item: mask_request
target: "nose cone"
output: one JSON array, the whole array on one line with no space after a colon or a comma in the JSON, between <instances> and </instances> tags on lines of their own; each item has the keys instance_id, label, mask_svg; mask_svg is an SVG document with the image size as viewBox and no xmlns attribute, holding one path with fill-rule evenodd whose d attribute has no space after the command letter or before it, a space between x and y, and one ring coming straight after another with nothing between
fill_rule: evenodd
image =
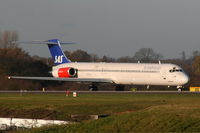
<instances>
[{"instance_id":1,"label":"nose cone","mask_svg":"<svg viewBox=\"0 0 200 133\"><path fill-rule=\"evenodd\" d=\"M187 83L188 83L189 79L189 78L185 73L185 75L181 77L181 84L183 84L183 85Z\"/></svg>"}]
</instances>

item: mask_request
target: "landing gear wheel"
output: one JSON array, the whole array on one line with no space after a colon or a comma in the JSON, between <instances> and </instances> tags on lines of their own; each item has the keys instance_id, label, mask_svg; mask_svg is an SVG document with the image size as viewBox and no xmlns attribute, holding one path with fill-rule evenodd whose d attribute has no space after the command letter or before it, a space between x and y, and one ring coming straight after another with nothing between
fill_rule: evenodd
<instances>
[{"instance_id":1,"label":"landing gear wheel","mask_svg":"<svg viewBox=\"0 0 200 133\"><path fill-rule=\"evenodd\" d=\"M184 87L182 86L177 86L178 92L181 92Z\"/></svg>"},{"instance_id":2,"label":"landing gear wheel","mask_svg":"<svg viewBox=\"0 0 200 133\"><path fill-rule=\"evenodd\" d=\"M98 91L98 87L95 85L93 84L89 86L89 90L92 91Z\"/></svg>"}]
</instances>

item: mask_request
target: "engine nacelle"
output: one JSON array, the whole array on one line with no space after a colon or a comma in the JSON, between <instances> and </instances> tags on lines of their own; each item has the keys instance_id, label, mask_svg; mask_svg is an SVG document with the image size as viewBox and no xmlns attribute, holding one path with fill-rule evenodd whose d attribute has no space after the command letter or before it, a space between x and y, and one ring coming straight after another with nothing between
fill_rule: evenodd
<instances>
[{"instance_id":1,"label":"engine nacelle","mask_svg":"<svg viewBox=\"0 0 200 133\"><path fill-rule=\"evenodd\" d=\"M66 78L77 77L77 69L72 68L70 67L65 67L67 68L62 68L58 69L58 77L61 78Z\"/></svg>"}]
</instances>

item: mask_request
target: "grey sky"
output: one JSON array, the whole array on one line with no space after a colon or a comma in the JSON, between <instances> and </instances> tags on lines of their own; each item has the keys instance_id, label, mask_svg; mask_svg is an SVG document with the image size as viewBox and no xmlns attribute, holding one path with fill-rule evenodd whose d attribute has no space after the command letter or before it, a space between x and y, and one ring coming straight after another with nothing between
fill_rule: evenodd
<instances>
[{"instance_id":1,"label":"grey sky","mask_svg":"<svg viewBox=\"0 0 200 133\"><path fill-rule=\"evenodd\" d=\"M90 53L95 53L100 56L105 55L113 57L128 56L133 56L136 51L141 48L153 48L157 52L162 53L167 58L179 58L182 51L186 51L187 55L191 55L192 51L196 50L200 50L200 0L0 0L0 30L17 30L21 40L25 41L30 40L45 40L53 38L58 38L64 41L70 41L77 42L77 45L63 46L64 50L69 50L82 49ZM49 52L46 46L22 45L21 46L32 55L46 56L50 56Z\"/></svg>"}]
</instances>

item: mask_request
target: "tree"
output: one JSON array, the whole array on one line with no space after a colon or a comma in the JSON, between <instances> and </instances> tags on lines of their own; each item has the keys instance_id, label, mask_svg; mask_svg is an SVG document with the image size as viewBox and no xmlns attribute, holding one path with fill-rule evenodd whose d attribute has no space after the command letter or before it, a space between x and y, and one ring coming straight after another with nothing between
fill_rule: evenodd
<instances>
[{"instance_id":1,"label":"tree","mask_svg":"<svg viewBox=\"0 0 200 133\"><path fill-rule=\"evenodd\" d=\"M65 52L64 50L64 54L67 56L65 57L70 57L71 53L71 52L66 50Z\"/></svg>"},{"instance_id":2,"label":"tree","mask_svg":"<svg viewBox=\"0 0 200 133\"><path fill-rule=\"evenodd\" d=\"M101 62L115 62L115 59L114 58L110 58L110 57L104 55L102 59L101 58Z\"/></svg>"},{"instance_id":3,"label":"tree","mask_svg":"<svg viewBox=\"0 0 200 133\"><path fill-rule=\"evenodd\" d=\"M134 62L134 59L128 56L123 56L125 57L121 57L117 59L117 62L122 62L127 63Z\"/></svg>"},{"instance_id":4,"label":"tree","mask_svg":"<svg viewBox=\"0 0 200 133\"><path fill-rule=\"evenodd\" d=\"M91 61L94 62L99 62L100 59L99 59L98 55L94 54L90 54L91 58Z\"/></svg>"},{"instance_id":5,"label":"tree","mask_svg":"<svg viewBox=\"0 0 200 133\"><path fill-rule=\"evenodd\" d=\"M148 62L156 60L160 60L163 56L161 54L154 52L155 51L151 48L140 48L142 49L138 49L140 50L136 52L133 58L136 60L146 62Z\"/></svg>"},{"instance_id":6,"label":"tree","mask_svg":"<svg viewBox=\"0 0 200 133\"><path fill-rule=\"evenodd\" d=\"M17 47L17 44L15 43L13 43L13 41L17 41L18 39L18 33L15 31L4 31L2 34L0 31L0 48L5 48L3 49L8 48L13 48Z\"/></svg>"},{"instance_id":7,"label":"tree","mask_svg":"<svg viewBox=\"0 0 200 133\"><path fill-rule=\"evenodd\" d=\"M78 49L80 50L77 50L70 54L70 60L80 62L90 62L92 60L90 55L86 52L82 50Z\"/></svg>"},{"instance_id":8,"label":"tree","mask_svg":"<svg viewBox=\"0 0 200 133\"><path fill-rule=\"evenodd\" d=\"M186 56L185 51L184 51L179 54L181 54L181 58L183 62L184 61L186 60Z\"/></svg>"},{"instance_id":9,"label":"tree","mask_svg":"<svg viewBox=\"0 0 200 133\"><path fill-rule=\"evenodd\" d=\"M197 50L196 50L193 52L192 59L195 59L195 57L200 56L200 52Z\"/></svg>"},{"instance_id":10,"label":"tree","mask_svg":"<svg viewBox=\"0 0 200 133\"><path fill-rule=\"evenodd\" d=\"M200 56L196 56L192 64L192 68L195 75L200 75Z\"/></svg>"}]
</instances>

